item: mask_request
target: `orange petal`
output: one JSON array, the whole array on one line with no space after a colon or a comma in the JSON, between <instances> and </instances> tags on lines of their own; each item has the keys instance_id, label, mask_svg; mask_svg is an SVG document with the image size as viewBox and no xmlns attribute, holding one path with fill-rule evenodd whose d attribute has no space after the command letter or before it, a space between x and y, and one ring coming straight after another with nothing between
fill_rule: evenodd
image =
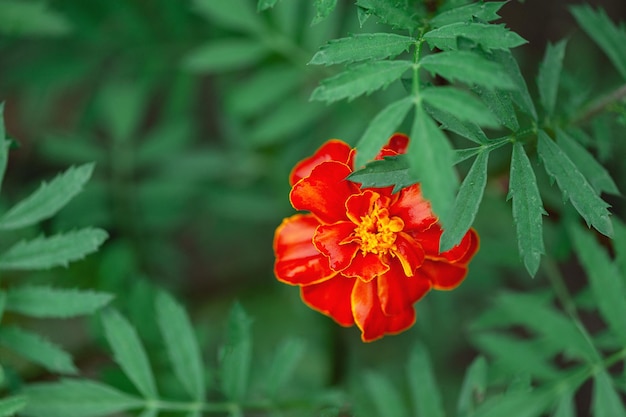
<instances>
[{"instance_id":1,"label":"orange petal","mask_svg":"<svg viewBox=\"0 0 626 417\"><path fill-rule=\"evenodd\" d=\"M277 279L282 282L293 285L304 285L327 279L334 274L330 267L327 259L313 246L313 236L319 223L313 215L306 215L298 214L284 220L276 230L273 243L276 259L274 270Z\"/></svg>"},{"instance_id":2,"label":"orange petal","mask_svg":"<svg viewBox=\"0 0 626 417\"><path fill-rule=\"evenodd\" d=\"M431 282L420 274L408 277L404 274L402 268L397 264L392 263L390 270L376 279L378 283L377 291L383 313L387 316L396 315L413 308L413 304L423 297L431 288Z\"/></svg>"},{"instance_id":3,"label":"orange petal","mask_svg":"<svg viewBox=\"0 0 626 417\"><path fill-rule=\"evenodd\" d=\"M420 244L409 235L406 233L401 232L396 235L396 242L395 240L396 247L394 253L401 264L405 275L408 276L412 276L416 268L418 268L423 262L425 255L424 251Z\"/></svg>"},{"instance_id":4,"label":"orange petal","mask_svg":"<svg viewBox=\"0 0 626 417\"><path fill-rule=\"evenodd\" d=\"M389 266L382 260L380 256L370 252L363 254L362 252L358 251L349 266L341 271L342 274L349 277L355 277L368 282L385 273L389 270Z\"/></svg>"},{"instance_id":5,"label":"orange petal","mask_svg":"<svg viewBox=\"0 0 626 417\"><path fill-rule=\"evenodd\" d=\"M459 286L462 282L467 274L468 270L467 266L463 264L457 264L449 263L443 260L436 260L426 259L419 270L419 272L428 278L431 282L434 289L439 290L451 290Z\"/></svg>"},{"instance_id":6,"label":"orange petal","mask_svg":"<svg viewBox=\"0 0 626 417\"><path fill-rule=\"evenodd\" d=\"M322 225L318 227L313 238L313 243L318 250L328 258L330 266L333 270L338 271L345 269L349 265L359 249L359 245L355 243L342 243L342 241L351 235L354 231L355 227L354 223L347 221L343 221L328 225Z\"/></svg>"},{"instance_id":7,"label":"orange petal","mask_svg":"<svg viewBox=\"0 0 626 417\"><path fill-rule=\"evenodd\" d=\"M290 196L292 206L297 210L309 211L315 215L324 223L333 223L346 219L345 202L351 194L360 192L357 185L344 179L353 171L346 165L337 161L324 162L313 169L309 176L298 181L293 187Z\"/></svg>"},{"instance_id":8,"label":"orange petal","mask_svg":"<svg viewBox=\"0 0 626 417\"><path fill-rule=\"evenodd\" d=\"M423 197L419 184L415 184L405 188L400 193L398 200L390 207L390 214L393 216L398 216L402 218L405 224L405 230L421 231L428 229L431 225L435 224L437 220L432 211L430 203Z\"/></svg>"},{"instance_id":9,"label":"orange petal","mask_svg":"<svg viewBox=\"0 0 626 417\"><path fill-rule=\"evenodd\" d=\"M323 144L312 156L303 160L296 165L291 172L290 177L290 185L294 185L301 179L309 176L314 168L324 162L329 161L335 161L343 163L351 167L352 166L353 150L344 142L336 139L332 139Z\"/></svg>"},{"instance_id":10,"label":"orange petal","mask_svg":"<svg viewBox=\"0 0 626 417\"><path fill-rule=\"evenodd\" d=\"M354 285L357 280L338 275L333 278L319 283L301 287L301 297L304 303L313 309L333 318L338 323L343 326L350 326L354 324L354 320L351 305L351 295Z\"/></svg>"},{"instance_id":11,"label":"orange petal","mask_svg":"<svg viewBox=\"0 0 626 417\"><path fill-rule=\"evenodd\" d=\"M380 194L367 189L360 193L351 195L346 201L345 205L347 217L355 224L361 224L361 218L368 215L372 209L376 201L381 198Z\"/></svg>"}]
</instances>

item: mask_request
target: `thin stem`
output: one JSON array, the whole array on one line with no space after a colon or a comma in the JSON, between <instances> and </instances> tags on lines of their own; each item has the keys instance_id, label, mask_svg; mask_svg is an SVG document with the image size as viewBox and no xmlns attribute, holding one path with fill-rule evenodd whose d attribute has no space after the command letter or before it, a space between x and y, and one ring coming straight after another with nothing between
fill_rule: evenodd
<instances>
[{"instance_id":1,"label":"thin stem","mask_svg":"<svg viewBox=\"0 0 626 417\"><path fill-rule=\"evenodd\" d=\"M626 97L626 83L615 90L608 94L600 98L593 102L582 111L579 115L574 118L572 122L573 124L582 123L590 119L594 116L602 112L606 108L612 104Z\"/></svg>"}]
</instances>

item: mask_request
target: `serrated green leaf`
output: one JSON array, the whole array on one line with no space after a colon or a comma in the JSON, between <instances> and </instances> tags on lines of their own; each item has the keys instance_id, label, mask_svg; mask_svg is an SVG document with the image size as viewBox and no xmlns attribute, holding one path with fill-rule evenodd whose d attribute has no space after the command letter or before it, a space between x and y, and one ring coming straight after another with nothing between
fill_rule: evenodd
<instances>
[{"instance_id":1,"label":"serrated green leaf","mask_svg":"<svg viewBox=\"0 0 626 417\"><path fill-rule=\"evenodd\" d=\"M314 0L315 9L316 13L311 25L315 25L319 23L325 19L334 11L336 6L337 0Z\"/></svg>"},{"instance_id":2,"label":"serrated green leaf","mask_svg":"<svg viewBox=\"0 0 626 417\"><path fill-rule=\"evenodd\" d=\"M188 316L183 307L167 293L159 293L155 300L156 319L164 341L167 353L175 375L179 382L193 399L200 401L204 399L205 386L204 367L198 343Z\"/></svg>"},{"instance_id":3,"label":"serrated green leaf","mask_svg":"<svg viewBox=\"0 0 626 417\"><path fill-rule=\"evenodd\" d=\"M556 102L560 76L567 40L564 40L554 45L548 43L543 60L540 64L537 80L537 84L541 103L548 116L553 114Z\"/></svg>"},{"instance_id":4,"label":"serrated green leaf","mask_svg":"<svg viewBox=\"0 0 626 417\"><path fill-rule=\"evenodd\" d=\"M211 41L189 52L183 59L181 64L182 68L193 73L215 73L226 72L241 69L249 66L259 61L268 54L267 48L262 44L255 40L243 38L234 38L230 39L222 39Z\"/></svg>"},{"instance_id":5,"label":"serrated green leaf","mask_svg":"<svg viewBox=\"0 0 626 417\"><path fill-rule=\"evenodd\" d=\"M431 49L438 48L444 51L458 50L457 38L462 37L470 40L480 45L487 51L494 49L507 49L517 47L528 42L516 33L509 30L503 25L461 22L447 25L430 31L425 34L424 38L428 43Z\"/></svg>"},{"instance_id":6,"label":"serrated green leaf","mask_svg":"<svg viewBox=\"0 0 626 417\"><path fill-rule=\"evenodd\" d=\"M388 379L377 373L373 372L368 372L363 375L364 387L376 410L376 415L388 417L406 417L410 415L404 404L404 402L400 396L398 391Z\"/></svg>"},{"instance_id":7,"label":"serrated green leaf","mask_svg":"<svg viewBox=\"0 0 626 417\"><path fill-rule=\"evenodd\" d=\"M134 327L116 310L111 309L102 313L101 317L107 341L113 352L115 360L142 395L148 399L154 399L158 398L155 380L144 348Z\"/></svg>"},{"instance_id":8,"label":"serrated green leaf","mask_svg":"<svg viewBox=\"0 0 626 417\"><path fill-rule=\"evenodd\" d=\"M26 416L35 417L102 417L121 412L142 407L144 402L139 399L100 383L86 380L68 379L63 379L59 382L33 384L26 387L23 393L27 399L27 404L21 413Z\"/></svg>"},{"instance_id":9,"label":"serrated green leaf","mask_svg":"<svg viewBox=\"0 0 626 417\"><path fill-rule=\"evenodd\" d=\"M21 396L14 396L3 398L0 402L0 417L6 417L13 416L17 412L24 408L26 404L26 397L19 395Z\"/></svg>"},{"instance_id":10,"label":"serrated green leaf","mask_svg":"<svg viewBox=\"0 0 626 417\"><path fill-rule=\"evenodd\" d=\"M489 89L509 89L514 88L514 84L508 75L504 73L502 67L498 64L488 60L472 52L466 51L449 51L429 55L420 59L419 65L431 73L435 73L451 81L459 81L471 86L477 84Z\"/></svg>"},{"instance_id":11,"label":"serrated green leaf","mask_svg":"<svg viewBox=\"0 0 626 417\"><path fill-rule=\"evenodd\" d=\"M580 170L590 184L598 194L605 192L616 195L621 195L615 183L606 169L600 164L596 160L588 151L567 133L559 129L557 132L557 143L570 159Z\"/></svg>"},{"instance_id":12,"label":"serrated green leaf","mask_svg":"<svg viewBox=\"0 0 626 417\"><path fill-rule=\"evenodd\" d=\"M323 80L320 85L311 94L310 100L332 102L346 98L350 100L364 94L369 94L382 88L386 88L390 83L400 78L413 64L409 61L396 60L398 61L377 61L358 64L350 66L347 70L327 79Z\"/></svg>"},{"instance_id":13,"label":"serrated green leaf","mask_svg":"<svg viewBox=\"0 0 626 417\"><path fill-rule=\"evenodd\" d=\"M303 357L306 348L305 343L301 340L293 338L289 338L278 346L271 366L267 375L265 388L269 396L273 398L278 394L281 389L286 388L288 383L294 372L296 367Z\"/></svg>"},{"instance_id":14,"label":"serrated green leaf","mask_svg":"<svg viewBox=\"0 0 626 417\"><path fill-rule=\"evenodd\" d=\"M21 356L39 365L52 372L67 374L76 374L77 370L72 361L71 355L58 346L43 338L37 334L14 326L3 326L0 330L0 345L7 347Z\"/></svg>"},{"instance_id":15,"label":"serrated green leaf","mask_svg":"<svg viewBox=\"0 0 626 417\"><path fill-rule=\"evenodd\" d=\"M467 369L465 375L459 396L457 408L458 417L470 417L473 413L479 403L483 401L486 393L487 385L487 361L483 356L479 356L473 361Z\"/></svg>"},{"instance_id":16,"label":"serrated green leaf","mask_svg":"<svg viewBox=\"0 0 626 417\"><path fill-rule=\"evenodd\" d=\"M357 0L356 4L360 10L366 10L368 14L376 16L384 23L391 25L394 28L400 28L412 31L418 27L419 23L416 19L414 13L408 10L405 6L404 2L380 0Z\"/></svg>"},{"instance_id":17,"label":"serrated green leaf","mask_svg":"<svg viewBox=\"0 0 626 417\"><path fill-rule=\"evenodd\" d=\"M461 185L450 215L450 220L448 226L444 231L440 240L440 251L445 252L458 244L465 235L473 223L482 199L487 180L487 169L489 152L484 151L479 153L470 170Z\"/></svg>"},{"instance_id":18,"label":"serrated green leaf","mask_svg":"<svg viewBox=\"0 0 626 417\"><path fill-rule=\"evenodd\" d=\"M499 122L494 118L485 104L473 95L465 91L452 87L429 87L421 90L419 94L426 103L444 112L448 112L454 114L456 118L464 122L471 122L481 126L496 128L500 126Z\"/></svg>"},{"instance_id":19,"label":"serrated green leaf","mask_svg":"<svg viewBox=\"0 0 626 417\"><path fill-rule=\"evenodd\" d=\"M626 315L626 287L616 264L612 262L608 255L589 232L581 230L578 226L570 225L569 230L576 253L588 275L592 292L598 309L611 330L621 341L621 345L626 345L626 326L624 322Z\"/></svg>"},{"instance_id":20,"label":"serrated green leaf","mask_svg":"<svg viewBox=\"0 0 626 417\"><path fill-rule=\"evenodd\" d=\"M72 167L63 173L54 178L50 183L44 183L34 192L29 196L14 206L0 218L0 229L7 230L20 228L32 225L42 220L49 218L55 214L83 189L84 184L89 180L94 169L94 165L90 163L76 167Z\"/></svg>"},{"instance_id":21,"label":"serrated green leaf","mask_svg":"<svg viewBox=\"0 0 626 417\"><path fill-rule=\"evenodd\" d=\"M452 113L429 106L425 106L427 112L436 120L440 123L442 128L457 134L471 140L479 145L483 145L487 143L489 139L487 137L480 127L471 121L462 121Z\"/></svg>"},{"instance_id":22,"label":"serrated green leaf","mask_svg":"<svg viewBox=\"0 0 626 417\"><path fill-rule=\"evenodd\" d=\"M623 78L626 79L626 50L623 48L626 43L626 31L623 25L615 25L607 15L603 9L594 10L591 6L588 5L572 6L571 11L578 23L583 29L600 47L605 53Z\"/></svg>"},{"instance_id":23,"label":"serrated green leaf","mask_svg":"<svg viewBox=\"0 0 626 417\"><path fill-rule=\"evenodd\" d=\"M113 299L113 295L108 293L85 290L65 289L52 288L47 286L25 286L21 287L8 289L6 300L6 309L18 313L32 317L45 318L64 318L90 314L107 304Z\"/></svg>"},{"instance_id":24,"label":"serrated green leaf","mask_svg":"<svg viewBox=\"0 0 626 417\"><path fill-rule=\"evenodd\" d=\"M491 55L491 58L503 68L505 73L513 83L514 87L510 92L512 98L519 108L535 120L537 120L537 114L532 97L530 95L526 81L512 52L508 50L494 50Z\"/></svg>"},{"instance_id":25,"label":"serrated green leaf","mask_svg":"<svg viewBox=\"0 0 626 417\"><path fill-rule=\"evenodd\" d=\"M31 240L19 242L0 255L0 269L11 270L36 270L47 269L58 266L67 266L69 262L79 260L91 253L95 252L106 239L108 235L104 230L91 228L87 228L76 231L45 237L39 237Z\"/></svg>"},{"instance_id":26,"label":"serrated green leaf","mask_svg":"<svg viewBox=\"0 0 626 417\"><path fill-rule=\"evenodd\" d=\"M430 357L426 349L423 345L418 343L412 348L408 362L407 370L407 374L413 407L414 412L421 417L444 417L444 413L443 404L440 391L432 368ZM379 414L384 416L384 413Z\"/></svg>"},{"instance_id":27,"label":"serrated green leaf","mask_svg":"<svg viewBox=\"0 0 626 417\"><path fill-rule=\"evenodd\" d=\"M487 89L481 86L477 86L473 89L487 105L492 114L495 115L501 124L515 133L519 129L519 124L513 104L511 92L507 91Z\"/></svg>"},{"instance_id":28,"label":"serrated green leaf","mask_svg":"<svg viewBox=\"0 0 626 417\"><path fill-rule=\"evenodd\" d=\"M18 0L3 0L0 4L0 32L7 35L52 37L50 36L62 36L67 34L71 31L71 27L70 23L65 16L49 8L45 1L32 1L26 2Z\"/></svg>"},{"instance_id":29,"label":"serrated green leaf","mask_svg":"<svg viewBox=\"0 0 626 417\"><path fill-rule=\"evenodd\" d=\"M348 176L348 180L361 184L362 188L394 186L393 192L396 192L403 188L416 183L417 179L411 176L409 172L409 164L406 156L400 155L401 156L386 157L382 160L376 160L369 163L363 168L356 171Z\"/></svg>"},{"instance_id":30,"label":"serrated green leaf","mask_svg":"<svg viewBox=\"0 0 626 417\"><path fill-rule=\"evenodd\" d=\"M322 46L318 52L314 55L309 64L318 65L332 65L342 63L350 63L359 61L378 60L396 56L409 49L410 46L415 43L415 38L388 33L372 33L370 34L359 34L344 38L329 41L326 45Z\"/></svg>"},{"instance_id":31,"label":"serrated green leaf","mask_svg":"<svg viewBox=\"0 0 626 417\"><path fill-rule=\"evenodd\" d=\"M626 417L626 409L620 395L617 391L612 382L611 377L604 369L600 369L594 376L594 382L591 407L594 417Z\"/></svg>"},{"instance_id":32,"label":"serrated green leaf","mask_svg":"<svg viewBox=\"0 0 626 417\"><path fill-rule=\"evenodd\" d=\"M243 309L240 304L236 303L231 310L228 322L227 339L225 344L220 351L220 364L221 386L223 392L230 400L237 401L241 400L245 395L248 388L252 359L252 351L251 320Z\"/></svg>"},{"instance_id":33,"label":"serrated green leaf","mask_svg":"<svg viewBox=\"0 0 626 417\"><path fill-rule=\"evenodd\" d=\"M567 393L565 394L561 394L560 399L559 399L555 410L551 417L576 417L575 407L573 398L571 393Z\"/></svg>"},{"instance_id":34,"label":"serrated green leaf","mask_svg":"<svg viewBox=\"0 0 626 417\"><path fill-rule=\"evenodd\" d=\"M356 146L357 151L355 163L355 167L362 167L367 161L371 161L377 154L400 125L413 105L413 101L412 97L407 97L389 105L374 117L370 122L366 130Z\"/></svg>"},{"instance_id":35,"label":"serrated green leaf","mask_svg":"<svg viewBox=\"0 0 626 417\"><path fill-rule=\"evenodd\" d=\"M499 19L500 17L497 13L506 2L498 2L497 1L484 3L482 2L469 4L454 8L439 14L430 20L430 26L436 28L455 23L466 22L471 21L475 18L487 22Z\"/></svg>"},{"instance_id":36,"label":"serrated green leaf","mask_svg":"<svg viewBox=\"0 0 626 417\"><path fill-rule=\"evenodd\" d=\"M410 164L409 174L421 181L421 189L426 199L430 201L434 212L439 218L445 230L450 225L450 212L454 203L455 193L458 184L458 180L453 166L454 154L447 137L437 126L432 118L427 115L420 103L416 108L416 113L410 137L412 138L406 153Z\"/></svg>"},{"instance_id":37,"label":"serrated green leaf","mask_svg":"<svg viewBox=\"0 0 626 417\"><path fill-rule=\"evenodd\" d=\"M541 255L545 253L542 229L542 215L547 214L544 209L533 169L521 143L515 141L513 148L510 171L509 193L507 199L513 199L512 208L515 223L519 252L527 270L531 276L535 275L539 267Z\"/></svg>"},{"instance_id":38,"label":"serrated green leaf","mask_svg":"<svg viewBox=\"0 0 626 417\"><path fill-rule=\"evenodd\" d=\"M230 0L226 2L221 2L213 0L193 0L192 5L192 9L214 23L229 29L233 29L255 34L264 30L264 26L260 17L254 9L250 1L246 0Z\"/></svg>"},{"instance_id":39,"label":"serrated green leaf","mask_svg":"<svg viewBox=\"0 0 626 417\"><path fill-rule=\"evenodd\" d=\"M547 173L556 180L565 198L570 200L572 204L587 223L606 236L612 236L613 230L608 209L609 205L598 196L577 167L551 138L543 131L538 132L538 154L542 160Z\"/></svg>"},{"instance_id":40,"label":"serrated green leaf","mask_svg":"<svg viewBox=\"0 0 626 417\"><path fill-rule=\"evenodd\" d=\"M257 12L260 12L274 7L278 1L279 0L258 0L257 5Z\"/></svg>"}]
</instances>

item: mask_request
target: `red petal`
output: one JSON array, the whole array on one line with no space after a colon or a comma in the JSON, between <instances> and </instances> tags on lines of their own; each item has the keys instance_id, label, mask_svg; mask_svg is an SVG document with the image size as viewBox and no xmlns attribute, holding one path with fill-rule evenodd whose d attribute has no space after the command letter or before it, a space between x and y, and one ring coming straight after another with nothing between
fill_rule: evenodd
<instances>
[{"instance_id":1,"label":"red petal","mask_svg":"<svg viewBox=\"0 0 626 417\"><path fill-rule=\"evenodd\" d=\"M338 323L343 326L350 326L354 324L354 320L351 305L351 294L356 280L338 275L333 278L319 283L301 287L301 297L304 303L313 309L331 317Z\"/></svg>"},{"instance_id":2,"label":"red petal","mask_svg":"<svg viewBox=\"0 0 626 417\"><path fill-rule=\"evenodd\" d=\"M464 256L457 261L459 263L468 263L471 259L477 252L480 246L479 237L476 231L472 227L468 232L464 238L464 239L469 237L469 243L468 248Z\"/></svg>"},{"instance_id":3,"label":"red petal","mask_svg":"<svg viewBox=\"0 0 626 417\"><path fill-rule=\"evenodd\" d=\"M381 159L385 156L388 156L400 154L404 154L408 148L409 139L406 135L397 133L390 137L388 143L384 146L379 154L375 159Z\"/></svg>"},{"instance_id":4,"label":"red petal","mask_svg":"<svg viewBox=\"0 0 626 417\"><path fill-rule=\"evenodd\" d=\"M420 273L429 278L434 289L441 290L452 290L461 284L467 274L468 269L466 265L460 264L454 264L441 260L436 260L426 259L419 271Z\"/></svg>"},{"instance_id":5,"label":"red petal","mask_svg":"<svg viewBox=\"0 0 626 417\"><path fill-rule=\"evenodd\" d=\"M386 329L386 334L397 334L402 332L408 329L415 323L416 315L415 311L413 307L411 307L401 313L387 318Z\"/></svg>"},{"instance_id":6,"label":"red petal","mask_svg":"<svg viewBox=\"0 0 626 417\"><path fill-rule=\"evenodd\" d=\"M380 194L370 190L365 190L359 194L355 194L351 196L346 200L345 205L347 217L354 223L359 224L362 222L361 218L368 215L372 209L375 202L381 197Z\"/></svg>"},{"instance_id":7,"label":"red petal","mask_svg":"<svg viewBox=\"0 0 626 417\"><path fill-rule=\"evenodd\" d=\"M418 268L423 262L425 255L424 251L420 244L409 235L402 232L396 235L396 248L394 252L402 267L406 276L412 276L416 268Z\"/></svg>"},{"instance_id":8,"label":"red petal","mask_svg":"<svg viewBox=\"0 0 626 417\"><path fill-rule=\"evenodd\" d=\"M336 271L342 270L348 266L359 249L359 245L354 243L340 243L354 232L355 227L354 223L347 221L335 223L331 225L323 225L318 227L313 238L313 242L316 248L329 259L329 263L331 268Z\"/></svg>"},{"instance_id":9,"label":"red petal","mask_svg":"<svg viewBox=\"0 0 626 417\"><path fill-rule=\"evenodd\" d=\"M390 270L377 278L378 286L378 295L383 313L388 316L400 314L406 310L412 309L413 304L423 297L431 288L431 284L429 280L420 275L415 275L407 277L398 263L392 263Z\"/></svg>"},{"instance_id":10,"label":"red petal","mask_svg":"<svg viewBox=\"0 0 626 417\"><path fill-rule=\"evenodd\" d=\"M314 216L298 214L283 220L282 224L276 229L273 246L276 257L274 271L278 280L292 285L304 285L327 279L335 273L329 267L328 259L317 250L313 244L313 236L319 223Z\"/></svg>"},{"instance_id":11,"label":"red petal","mask_svg":"<svg viewBox=\"0 0 626 417\"><path fill-rule=\"evenodd\" d=\"M323 144L312 156L303 160L296 165L291 172L290 177L290 185L293 185L303 178L309 176L314 168L324 162L329 161L336 161L352 166L353 150L343 141L332 139Z\"/></svg>"},{"instance_id":12,"label":"red petal","mask_svg":"<svg viewBox=\"0 0 626 417\"><path fill-rule=\"evenodd\" d=\"M345 202L351 194L359 192L358 186L344 179L353 171L346 165L338 162L324 162L313 169L309 176L300 180L293 187L290 196L291 204L295 209L310 211L325 223L333 223L346 219Z\"/></svg>"},{"instance_id":13,"label":"red petal","mask_svg":"<svg viewBox=\"0 0 626 417\"><path fill-rule=\"evenodd\" d=\"M364 255L359 250L348 267L341 271L342 274L349 277L355 277L361 280L368 282L386 272L389 270L389 266L381 259L379 255L369 252Z\"/></svg>"},{"instance_id":14,"label":"red petal","mask_svg":"<svg viewBox=\"0 0 626 417\"><path fill-rule=\"evenodd\" d=\"M471 259L478 249L478 236L473 228L469 230L458 245L443 253L439 253L440 238L442 233L442 230L439 224L434 224L428 229L411 235L421 244L429 258L436 259L440 259L454 263L466 263Z\"/></svg>"},{"instance_id":15,"label":"red petal","mask_svg":"<svg viewBox=\"0 0 626 417\"><path fill-rule=\"evenodd\" d=\"M405 224L405 230L415 230L420 231L425 230L430 226L434 224L437 220L433 213L429 202L422 195L419 184L415 184L402 190L397 201L390 207L390 214L402 218Z\"/></svg>"}]
</instances>

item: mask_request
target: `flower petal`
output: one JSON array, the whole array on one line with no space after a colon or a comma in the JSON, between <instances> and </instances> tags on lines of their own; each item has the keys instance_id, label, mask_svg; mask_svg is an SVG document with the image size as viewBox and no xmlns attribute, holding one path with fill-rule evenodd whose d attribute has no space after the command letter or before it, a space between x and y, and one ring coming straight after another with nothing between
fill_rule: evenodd
<instances>
[{"instance_id":1,"label":"flower petal","mask_svg":"<svg viewBox=\"0 0 626 417\"><path fill-rule=\"evenodd\" d=\"M337 161L324 162L313 169L309 176L298 181L293 187L290 196L292 206L297 210L309 211L315 215L324 223L333 223L346 219L345 202L351 194L360 192L357 185L344 179L353 171L346 165Z\"/></svg>"},{"instance_id":2,"label":"flower petal","mask_svg":"<svg viewBox=\"0 0 626 417\"><path fill-rule=\"evenodd\" d=\"M465 236L464 239L468 238L469 242L468 248L464 255L456 262L460 263L468 263L471 259L477 252L479 248L480 244L479 237L476 231L472 227Z\"/></svg>"},{"instance_id":3,"label":"flower petal","mask_svg":"<svg viewBox=\"0 0 626 417\"><path fill-rule=\"evenodd\" d=\"M442 234L442 230L439 224L434 224L429 228L421 232L411 234L423 247L426 254L429 258L445 260L452 263L461 262L468 262L478 249L478 236L474 229L470 229L457 245L445 252L439 253L440 238Z\"/></svg>"},{"instance_id":4,"label":"flower petal","mask_svg":"<svg viewBox=\"0 0 626 417\"><path fill-rule=\"evenodd\" d=\"M422 274L430 280L434 289L439 290L451 290L459 286L462 282L467 274L468 270L467 265L463 264L459 264L449 263L443 260L438 260L426 259L418 272Z\"/></svg>"},{"instance_id":5,"label":"flower petal","mask_svg":"<svg viewBox=\"0 0 626 417\"><path fill-rule=\"evenodd\" d=\"M406 276L412 276L416 268L418 268L423 262L425 255L424 251L420 244L409 235L401 232L396 235L396 242L395 240L396 247L394 253L401 264Z\"/></svg>"},{"instance_id":6,"label":"flower petal","mask_svg":"<svg viewBox=\"0 0 626 417\"><path fill-rule=\"evenodd\" d=\"M389 265L382 260L380 256L370 252L363 254L360 250L355 256L349 266L341 271L342 274L349 277L355 277L361 280L368 282L385 273L389 270Z\"/></svg>"},{"instance_id":7,"label":"flower petal","mask_svg":"<svg viewBox=\"0 0 626 417\"><path fill-rule=\"evenodd\" d=\"M368 215L372 209L376 201L381 198L380 194L368 189L367 189L360 193L351 195L346 201L345 205L347 217L355 224L359 224L362 222L362 218Z\"/></svg>"},{"instance_id":8,"label":"flower petal","mask_svg":"<svg viewBox=\"0 0 626 417\"><path fill-rule=\"evenodd\" d=\"M313 236L319 223L313 215L308 215L297 214L284 220L276 230L273 245L276 256L274 271L278 280L291 285L304 285L327 279L334 274L330 267L327 259L313 246Z\"/></svg>"},{"instance_id":9,"label":"flower petal","mask_svg":"<svg viewBox=\"0 0 626 417\"><path fill-rule=\"evenodd\" d=\"M313 242L318 251L328 258L330 266L333 270L338 271L345 269L350 263L359 249L359 245L355 243L342 243L342 241L351 235L354 231L355 227L354 223L347 221L343 221L328 225L322 225L318 227L313 238Z\"/></svg>"},{"instance_id":10,"label":"flower petal","mask_svg":"<svg viewBox=\"0 0 626 417\"><path fill-rule=\"evenodd\" d=\"M377 291L383 313L388 316L400 314L406 310L413 308L413 304L423 297L431 288L431 282L423 276L418 274L409 277L405 275L399 263L392 263L389 271L377 278L378 286Z\"/></svg>"},{"instance_id":11,"label":"flower petal","mask_svg":"<svg viewBox=\"0 0 626 417\"><path fill-rule=\"evenodd\" d=\"M391 335L400 333L406 330L412 326L415 322L416 318L416 314L414 308L412 307L399 314L387 317L386 329L386 333Z\"/></svg>"},{"instance_id":12,"label":"flower petal","mask_svg":"<svg viewBox=\"0 0 626 417\"><path fill-rule=\"evenodd\" d=\"M332 318L338 323L343 326L350 326L354 324L354 320L351 305L351 295L354 285L357 280L338 275L331 279L318 283L301 287L301 297L304 303L313 309L318 311Z\"/></svg>"},{"instance_id":13,"label":"flower petal","mask_svg":"<svg viewBox=\"0 0 626 417\"><path fill-rule=\"evenodd\" d=\"M397 133L391 136L387 144L382 147L381 151L375 159L381 159L385 156L389 156L393 155L404 154L408 148L409 138L403 134Z\"/></svg>"},{"instance_id":14,"label":"flower petal","mask_svg":"<svg viewBox=\"0 0 626 417\"><path fill-rule=\"evenodd\" d=\"M390 214L393 216L398 216L402 218L405 224L405 230L409 230L420 231L425 230L437 222L437 218L433 214L430 203L423 197L419 184L415 184L405 188L400 193L398 200L390 207Z\"/></svg>"},{"instance_id":15,"label":"flower petal","mask_svg":"<svg viewBox=\"0 0 626 417\"><path fill-rule=\"evenodd\" d=\"M301 179L309 176L314 168L324 162L329 161L335 161L343 163L351 167L354 153L350 146L344 142L336 139L331 139L323 144L311 157L304 159L294 167L290 174L290 185L294 185Z\"/></svg>"}]
</instances>

